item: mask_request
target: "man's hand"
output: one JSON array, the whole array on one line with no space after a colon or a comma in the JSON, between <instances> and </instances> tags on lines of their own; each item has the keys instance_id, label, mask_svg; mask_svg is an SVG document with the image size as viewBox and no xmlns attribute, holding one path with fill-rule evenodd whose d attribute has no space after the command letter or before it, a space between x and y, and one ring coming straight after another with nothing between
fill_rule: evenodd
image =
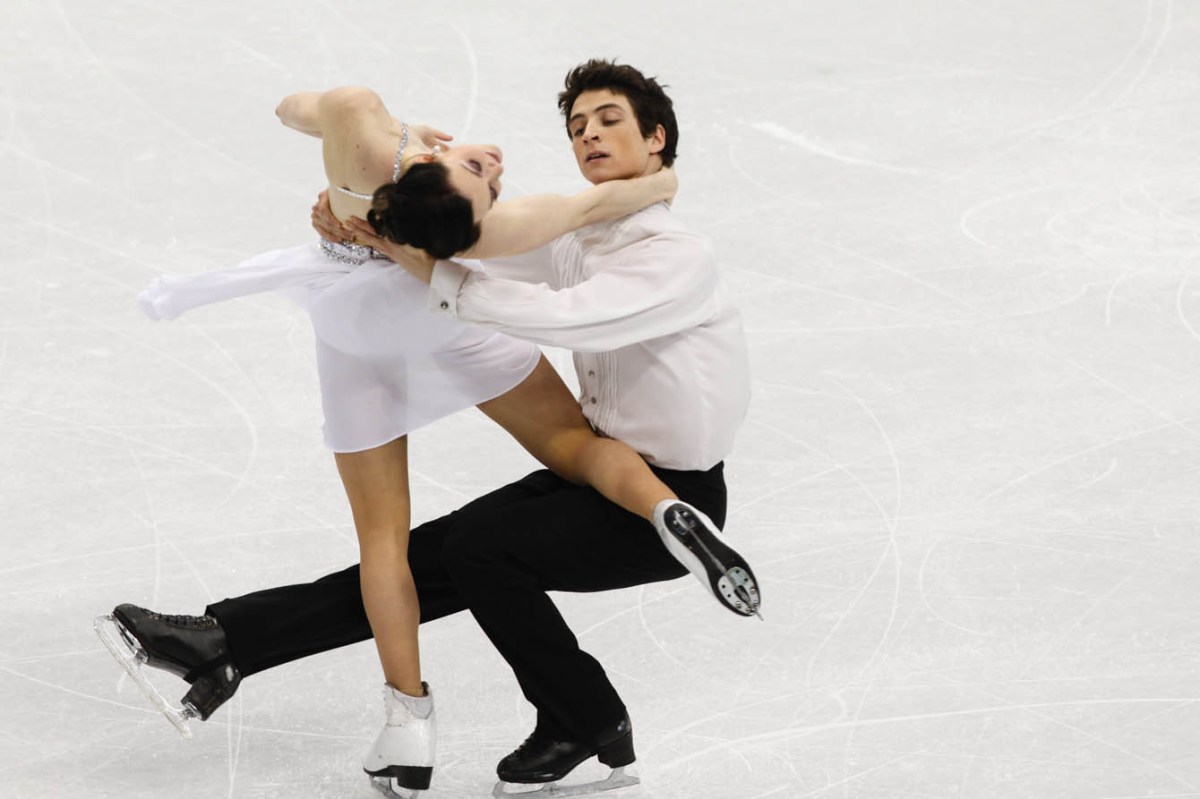
<instances>
[{"instance_id":1,"label":"man's hand","mask_svg":"<svg viewBox=\"0 0 1200 799\"><path fill-rule=\"evenodd\" d=\"M436 259L425 251L408 245L401 245L378 236L366 221L355 217L348 220L347 224L353 235L352 240L356 243L369 246L384 254L426 284L430 283Z\"/></svg>"},{"instance_id":2,"label":"man's hand","mask_svg":"<svg viewBox=\"0 0 1200 799\"><path fill-rule=\"evenodd\" d=\"M327 189L318 194L318 198L311 210L311 224L321 237L337 243L352 241L355 232L342 224L334 215L330 207Z\"/></svg>"}]
</instances>

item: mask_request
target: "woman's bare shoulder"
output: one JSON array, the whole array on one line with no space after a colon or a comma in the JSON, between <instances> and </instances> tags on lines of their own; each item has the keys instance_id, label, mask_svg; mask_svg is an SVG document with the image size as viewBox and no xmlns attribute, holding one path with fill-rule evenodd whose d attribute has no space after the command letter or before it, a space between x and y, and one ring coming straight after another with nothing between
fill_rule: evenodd
<instances>
[{"instance_id":1,"label":"woman's bare shoulder","mask_svg":"<svg viewBox=\"0 0 1200 799\"><path fill-rule=\"evenodd\" d=\"M320 112L325 142L324 151L327 171L332 181L340 181L360 190L372 189L390 179L397 140L392 130L394 121L376 92L362 87L343 87L326 92L321 101Z\"/></svg>"},{"instance_id":2,"label":"woman's bare shoulder","mask_svg":"<svg viewBox=\"0 0 1200 799\"><path fill-rule=\"evenodd\" d=\"M355 86L333 88L323 93L320 99L320 109L322 114L339 115L362 113L376 113L385 110L382 99L377 92L367 87Z\"/></svg>"}]
</instances>

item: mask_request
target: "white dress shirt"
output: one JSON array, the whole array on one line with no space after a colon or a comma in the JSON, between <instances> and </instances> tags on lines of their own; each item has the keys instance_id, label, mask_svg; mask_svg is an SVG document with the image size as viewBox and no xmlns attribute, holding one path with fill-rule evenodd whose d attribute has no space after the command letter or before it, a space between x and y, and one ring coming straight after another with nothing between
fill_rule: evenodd
<instances>
[{"instance_id":1,"label":"white dress shirt","mask_svg":"<svg viewBox=\"0 0 1200 799\"><path fill-rule=\"evenodd\" d=\"M537 343L571 350L581 390L579 401L586 417L599 433L627 443L657 467L682 470L706 470L724 459L731 451L735 433L745 416L750 396L748 354L739 313L724 296L710 242L682 226L663 203L613 222L590 226L564 236L527 256L484 262L438 261L430 285L430 309Z\"/></svg>"}]
</instances>

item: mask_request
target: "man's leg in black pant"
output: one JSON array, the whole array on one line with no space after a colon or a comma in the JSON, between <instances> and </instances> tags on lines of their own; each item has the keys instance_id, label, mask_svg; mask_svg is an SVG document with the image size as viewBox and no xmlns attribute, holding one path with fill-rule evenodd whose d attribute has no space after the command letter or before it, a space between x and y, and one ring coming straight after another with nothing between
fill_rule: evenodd
<instances>
[{"instance_id":1,"label":"man's leg in black pant","mask_svg":"<svg viewBox=\"0 0 1200 799\"><path fill-rule=\"evenodd\" d=\"M371 638L371 632L362 604L358 565L353 566L312 582L276 587L211 604L205 611L218 620L226 634L232 658L243 677L294 660ZM419 598L422 623L461 611L466 607L443 566L442 553L452 518L467 511L485 516L499 508L536 496L539 490L519 481L480 497L454 513L414 528L411 534L408 556Z\"/></svg>"},{"instance_id":2,"label":"man's leg in black pant","mask_svg":"<svg viewBox=\"0 0 1200 799\"><path fill-rule=\"evenodd\" d=\"M686 575L686 569L667 552L650 523L612 504L592 489L569 484L549 472L539 472L521 481L530 487L529 498L478 514L467 509L453 516L444 555L454 585L493 644L512 667L526 697L538 710L539 722L571 735L573 740L587 742L622 718L626 709L599 663L581 647L546 591L598 591L672 579ZM719 468L709 473L658 473L677 493L721 523L725 509L724 485Z\"/></svg>"}]
</instances>

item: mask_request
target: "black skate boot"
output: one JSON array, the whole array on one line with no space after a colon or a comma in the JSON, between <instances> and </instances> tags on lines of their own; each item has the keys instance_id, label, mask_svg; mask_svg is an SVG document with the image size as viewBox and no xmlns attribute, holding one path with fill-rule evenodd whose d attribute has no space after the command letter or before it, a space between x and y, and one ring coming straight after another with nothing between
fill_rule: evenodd
<instances>
[{"instance_id":1,"label":"black skate boot","mask_svg":"<svg viewBox=\"0 0 1200 799\"><path fill-rule=\"evenodd\" d=\"M216 619L210 616L164 615L130 604L116 606L111 615L97 617L96 629L105 645L149 698L183 734L190 735L186 722L194 717L205 721L236 692L242 677L231 659L225 634ZM166 671L182 678L191 685L179 708L170 705L140 670L141 664Z\"/></svg>"},{"instance_id":2,"label":"black skate boot","mask_svg":"<svg viewBox=\"0 0 1200 799\"><path fill-rule=\"evenodd\" d=\"M593 793L638 784L638 778L625 773L624 769L635 761L631 724L627 714L619 723L601 733L594 744L566 740L539 727L514 751L501 760L496 769L500 781L493 790L493 797L551 795L558 797ZM555 784L580 764L595 755L601 763L614 769L606 779L574 785ZM542 785L538 790L517 793L505 791L504 783Z\"/></svg>"},{"instance_id":3,"label":"black skate boot","mask_svg":"<svg viewBox=\"0 0 1200 799\"><path fill-rule=\"evenodd\" d=\"M757 582L747 561L726 542L710 519L699 510L684 502L675 500L663 500L653 511L653 524L668 551L696 577L724 607L742 616L758 616L761 620L760 607L761 600Z\"/></svg>"}]
</instances>

